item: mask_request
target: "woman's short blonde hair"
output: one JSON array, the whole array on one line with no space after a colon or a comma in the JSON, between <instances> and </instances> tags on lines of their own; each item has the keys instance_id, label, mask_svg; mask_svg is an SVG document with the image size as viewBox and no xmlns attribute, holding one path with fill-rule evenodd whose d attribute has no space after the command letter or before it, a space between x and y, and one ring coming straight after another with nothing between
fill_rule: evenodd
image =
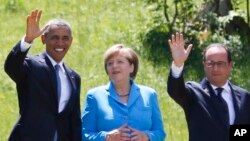
<instances>
[{"instance_id":1,"label":"woman's short blonde hair","mask_svg":"<svg viewBox=\"0 0 250 141\"><path fill-rule=\"evenodd\" d=\"M129 63L134 65L134 70L130 75L131 79L135 79L138 71L139 61L138 56L134 50L130 48L126 47L122 44L116 44L114 45L107 50L104 55L104 65L106 73L108 73L107 70L107 63L109 59L116 55L120 53L129 61Z\"/></svg>"}]
</instances>

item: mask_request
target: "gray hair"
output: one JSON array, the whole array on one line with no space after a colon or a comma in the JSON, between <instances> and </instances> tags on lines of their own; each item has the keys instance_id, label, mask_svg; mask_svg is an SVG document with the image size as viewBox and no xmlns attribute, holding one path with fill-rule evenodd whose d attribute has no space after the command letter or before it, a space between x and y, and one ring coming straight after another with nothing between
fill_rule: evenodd
<instances>
[{"instance_id":1,"label":"gray hair","mask_svg":"<svg viewBox=\"0 0 250 141\"><path fill-rule=\"evenodd\" d=\"M72 33L72 32L70 24L66 21L62 19L51 19L53 20L49 20L45 26L49 26L48 27L44 32L43 34L46 36L51 29L51 26L54 25L63 26L67 27L71 35Z\"/></svg>"}]
</instances>

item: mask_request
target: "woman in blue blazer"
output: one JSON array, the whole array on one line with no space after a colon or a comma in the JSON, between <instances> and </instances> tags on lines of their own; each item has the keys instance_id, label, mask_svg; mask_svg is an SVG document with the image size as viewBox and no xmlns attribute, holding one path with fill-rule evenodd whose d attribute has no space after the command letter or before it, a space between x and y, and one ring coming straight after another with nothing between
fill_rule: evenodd
<instances>
[{"instance_id":1,"label":"woman in blue blazer","mask_svg":"<svg viewBox=\"0 0 250 141\"><path fill-rule=\"evenodd\" d=\"M136 53L130 48L126 48L121 44L117 44L108 49L105 54L104 57L105 70L110 80L107 85L97 87L88 91L82 119L82 141L125 141L129 140L136 141L164 141L166 135L163 126L162 118L157 98L157 94L155 90L149 87L136 84L133 79L136 77L139 61Z\"/></svg>"}]
</instances>

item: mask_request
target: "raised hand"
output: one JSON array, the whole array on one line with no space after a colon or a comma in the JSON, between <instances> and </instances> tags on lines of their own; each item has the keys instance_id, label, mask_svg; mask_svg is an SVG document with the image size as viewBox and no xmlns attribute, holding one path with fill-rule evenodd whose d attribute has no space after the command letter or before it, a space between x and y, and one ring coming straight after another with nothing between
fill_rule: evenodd
<instances>
[{"instance_id":1,"label":"raised hand","mask_svg":"<svg viewBox=\"0 0 250 141\"><path fill-rule=\"evenodd\" d=\"M175 65L178 66L180 66L184 64L187 59L192 48L192 44L189 44L186 50L184 46L184 41L183 34L177 32L174 36L174 34L170 37L172 38L168 40L169 45L172 55L173 60Z\"/></svg>"},{"instance_id":2,"label":"raised hand","mask_svg":"<svg viewBox=\"0 0 250 141\"><path fill-rule=\"evenodd\" d=\"M41 10L33 10L30 15L27 16L27 20L26 31L25 42L31 43L34 39L38 37L45 31L47 27L46 27L42 29L40 29L39 25L40 19L42 12Z\"/></svg>"}]
</instances>

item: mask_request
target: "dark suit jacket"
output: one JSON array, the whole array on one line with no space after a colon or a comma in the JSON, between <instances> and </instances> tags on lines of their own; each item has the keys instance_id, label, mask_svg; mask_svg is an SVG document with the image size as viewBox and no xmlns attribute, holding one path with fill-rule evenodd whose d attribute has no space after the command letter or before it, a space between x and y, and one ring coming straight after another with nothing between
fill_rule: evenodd
<instances>
[{"instance_id":1,"label":"dark suit jacket","mask_svg":"<svg viewBox=\"0 0 250 141\"><path fill-rule=\"evenodd\" d=\"M213 98L215 98L214 90L205 77L201 83L191 82L184 83L183 75L179 78L175 78L169 75L168 82L168 92L171 97L182 107L185 113L187 123L189 132L189 141L229 141L229 125L224 124L221 118L217 107L215 106ZM230 83L229 83L232 93L233 100L235 111L235 120L234 124L250 124L250 94L245 90Z\"/></svg>"},{"instance_id":2,"label":"dark suit jacket","mask_svg":"<svg viewBox=\"0 0 250 141\"><path fill-rule=\"evenodd\" d=\"M63 111L59 113L58 112L57 92L56 85L56 75L53 67L49 59L45 53L38 55L27 56L28 51L24 52L21 52L20 47L20 42L12 49L5 62L5 70L7 73L16 84L17 91L18 95L19 109L20 118L13 129L9 139L9 141L53 141L56 129L58 133L58 137L59 141L79 141L81 140L80 93L80 76L75 72L66 66L64 64L64 67L71 85L71 92L69 100Z\"/></svg>"}]
</instances>

